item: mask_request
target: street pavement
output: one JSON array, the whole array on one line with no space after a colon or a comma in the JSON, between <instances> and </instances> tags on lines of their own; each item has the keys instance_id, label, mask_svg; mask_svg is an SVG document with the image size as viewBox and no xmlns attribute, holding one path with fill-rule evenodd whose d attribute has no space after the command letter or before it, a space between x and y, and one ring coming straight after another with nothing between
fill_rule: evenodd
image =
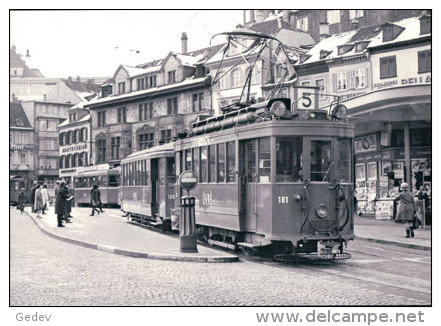
<instances>
[{"instance_id":1,"label":"street pavement","mask_svg":"<svg viewBox=\"0 0 441 326\"><path fill-rule=\"evenodd\" d=\"M100 215L90 216L90 208L74 207L72 213L74 217L71 222L63 228L57 227L57 221L53 205L40 219L35 213L30 213L30 207L26 207L26 213L38 226L42 232L56 239L94 249L106 251L111 253L134 257L181 261L210 262L237 262L240 257L198 243L198 253L180 253L180 244L178 234L168 234L158 231L141 227L128 222L119 209L107 209ZM405 238L405 225L389 220L379 220L364 218L356 215L354 223L355 227L356 241L361 240L421 250L431 250L431 227L415 230L415 238Z\"/></svg>"}]
</instances>

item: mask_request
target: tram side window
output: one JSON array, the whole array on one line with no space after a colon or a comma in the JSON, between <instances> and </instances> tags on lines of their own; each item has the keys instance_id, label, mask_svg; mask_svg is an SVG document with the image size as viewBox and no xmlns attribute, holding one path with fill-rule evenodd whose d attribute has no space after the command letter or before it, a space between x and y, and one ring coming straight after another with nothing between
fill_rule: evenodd
<instances>
[{"instance_id":1,"label":"tram side window","mask_svg":"<svg viewBox=\"0 0 441 326\"><path fill-rule=\"evenodd\" d=\"M216 174L216 168L215 149L215 145L209 145L208 150L209 148L209 182L215 182Z\"/></svg>"},{"instance_id":2,"label":"tram side window","mask_svg":"<svg viewBox=\"0 0 441 326\"><path fill-rule=\"evenodd\" d=\"M351 143L350 139L345 139L341 138L343 139L338 139L338 148L337 169L337 179L341 182L350 182L351 168L350 160L352 155L351 154Z\"/></svg>"},{"instance_id":3,"label":"tram side window","mask_svg":"<svg viewBox=\"0 0 441 326\"><path fill-rule=\"evenodd\" d=\"M116 175L109 175L109 181L108 183L109 187L118 187L118 176Z\"/></svg>"},{"instance_id":4,"label":"tram side window","mask_svg":"<svg viewBox=\"0 0 441 326\"><path fill-rule=\"evenodd\" d=\"M226 143L227 160L226 158L227 167L226 168L228 172L227 175L227 182L235 182L235 141L231 142Z\"/></svg>"},{"instance_id":5,"label":"tram side window","mask_svg":"<svg viewBox=\"0 0 441 326\"><path fill-rule=\"evenodd\" d=\"M330 171L332 167L331 156L331 141L311 141L311 181L325 181L330 180Z\"/></svg>"},{"instance_id":6,"label":"tram side window","mask_svg":"<svg viewBox=\"0 0 441 326\"><path fill-rule=\"evenodd\" d=\"M207 167L208 169L207 161L208 157L207 156L207 148L208 147L204 146L200 148L200 182L207 182Z\"/></svg>"},{"instance_id":7,"label":"tram side window","mask_svg":"<svg viewBox=\"0 0 441 326\"><path fill-rule=\"evenodd\" d=\"M167 158L166 160L167 168L167 172L166 170L167 176L167 184L170 185L174 184L176 180L175 175L175 162L173 158Z\"/></svg>"},{"instance_id":8,"label":"tram side window","mask_svg":"<svg viewBox=\"0 0 441 326\"><path fill-rule=\"evenodd\" d=\"M276 160L277 164L276 171L276 182L301 182L303 178L302 177L302 159L301 161L302 153L302 137L276 137Z\"/></svg>"},{"instance_id":9,"label":"tram side window","mask_svg":"<svg viewBox=\"0 0 441 326\"><path fill-rule=\"evenodd\" d=\"M199 149L197 146L195 149L194 147L192 151L193 161L193 170L198 178L198 182L199 180Z\"/></svg>"},{"instance_id":10,"label":"tram side window","mask_svg":"<svg viewBox=\"0 0 441 326\"><path fill-rule=\"evenodd\" d=\"M223 143L221 144L217 144L217 172L218 182L225 182L225 144Z\"/></svg>"},{"instance_id":11,"label":"tram side window","mask_svg":"<svg viewBox=\"0 0 441 326\"><path fill-rule=\"evenodd\" d=\"M254 182L257 175L256 160L256 144L255 140L251 140L246 142L245 147L246 170L247 182Z\"/></svg>"},{"instance_id":12,"label":"tram side window","mask_svg":"<svg viewBox=\"0 0 441 326\"><path fill-rule=\"evenodd\" d=\"M265 138L260 138L259 141L259 155L258 153L259 159L259 182L270 182L271 163L270 140L269 136Z\"/></svg>"}]
</instances>

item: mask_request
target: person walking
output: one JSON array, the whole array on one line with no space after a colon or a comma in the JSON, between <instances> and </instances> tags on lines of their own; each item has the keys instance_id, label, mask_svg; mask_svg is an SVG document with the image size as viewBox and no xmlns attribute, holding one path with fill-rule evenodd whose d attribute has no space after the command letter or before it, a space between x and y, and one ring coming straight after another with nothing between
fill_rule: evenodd
<instances>
[{"instance_id":1,"label":"person walking","mask_svg":"<svg viewBox=\"0 0 441 326\"><path fill-rule=\"evenodd\" d=\"M31 191L30 198L31 212L34 212L35 196L35 194L37 186L38 183L35 181L32 187Z\"/></svg>"},{"instance_id":2,"label":"person walking","mask_svg":"<svg viewBox=\"0 0 441 326\"><path fill-rule=\"evenodd\" d=\"M21 188L21 189L18 195L18 206L21 213L22 214L23 214L24 208L26 204L27 200L25 190L25 188Z\"/></svg>"},{"instance_id":3,"label":"person walking","mask_svg":"<svg viewBox=\"0 0 441 326\"><path fill-rule=\"evenodd\" d=\"M70 200L66 205L66 211L65 218L67 219L66 222L69 223L70 223L70 218L74 217L71 215L73 200ZM69 196L73 198L73 190L70 186L70 183L66 183L66 189L68 190Z\"/></svg>"},{"instance_id":4,"label":"person walking","mask_svg":"<svg viewBox=\"0 0 441 326\"><path fill-rule=\"evenodd\" d=\"M41 186L39 183L36 188L35 195L34 212L38 213L37 214L37 217L41 218L40 212L43 211L44 213L43 204L43 199L41 191Z\"/></svg>"},{"instance_id":5,"label":"person walking","mask_svg":"<svg viewBox=\"0 0 441 326\"><path fill-rule=\"evenodd\" d=\"M45 183L41 189L42 200L43 200L42 214L46 214L45 211L49 209L49 197L48 193L47 186Z\"/></svg>"},{"instance_id":6,"label":"person walking","mask_svg":"<svg viewBox=\"0 0 441 326\"><path fill-rule=\"evenodd\" d=\"M69 194L68 190L65 186L65 182L61 181L59 186L57 190L57 195L55 203L55 213L57 216L58 227L65 227L62 223L64 217L66 213L66 206L72 198Z\"/></svg>"},{"instance_id":7,"label":"person walking","mask_svg":"<svg viewBox=\"0 0 441 326\"><path fill-rule=\"evenodd\" d=\"M98 188L98 185L94 184L90 192L91 196L91 203L92 211L90 216L94 216L96 210L99 216L100 213L100 210L97 209L98 206L101 201L100 196L100 192Z\"/></svg>"},{"instance_id":8,"label":"person walking","mask_svg":"<svg viewBox=\"0 0 441 326\"><path fill-rule=\"evenodd\" d=\"M396 197L397 202L398 200L397 219L399 221L404 221L406 224L406 238L414 237L414 229L416 229L416 221L415 210L416 212L415 202L412 194L409 190L409 185L406 183L402 183L400 188L402 192Z\"/></svg>"}]
</instances>

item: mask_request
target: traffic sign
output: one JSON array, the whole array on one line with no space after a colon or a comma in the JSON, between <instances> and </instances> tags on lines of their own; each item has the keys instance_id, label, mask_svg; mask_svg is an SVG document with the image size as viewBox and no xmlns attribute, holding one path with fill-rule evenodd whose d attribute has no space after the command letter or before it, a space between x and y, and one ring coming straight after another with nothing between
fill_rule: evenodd
<instances>
[{"instance_id":1,"label":"traffic sign","mask_svg":"<svg viewBox=\"0 0 441 326\"><path fill-rule=\"evenodd\" d=\"M191 170L187 170L187 171L182 172L179 177L179 182L180 186L188 191L194 188L197 184L197 178L196 174L192 171Z\"/></svg>"}]
</instances>

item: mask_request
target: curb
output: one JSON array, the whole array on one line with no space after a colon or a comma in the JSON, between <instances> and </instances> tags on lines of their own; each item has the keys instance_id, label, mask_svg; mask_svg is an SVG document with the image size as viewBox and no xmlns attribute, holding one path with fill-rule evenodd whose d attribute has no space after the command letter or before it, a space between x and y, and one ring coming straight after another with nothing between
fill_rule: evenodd
<instances>
[{"instance_id":1,"label":"curb","mask_svg":"<svg viewBox=\"0 0 441 326\"><path fill-rule=\"evenodd\" d=\"M235 262L239 261L239 256L234 256L225 257L217 256L203 256L199 257L193 256L176 255L172 254L150 253L138 252L121 249L107 245L100 245L72 239L55 234L49 231L43 226L28 212L24 211L28 216L38 227L42 232L52 238L68 243L73 244L91 249L99 250L115 254L136 258L140 258L172 261L191 262L216 263L222 263Z\"/></svg>"},{"instance_id":2,"label":"curb","mask_svg":"<svg viewBox=\"0 0 441 326\"><path fill-rule=\"evenodd\" d=\"M431 246L419 245L406 243L394 241L378 239L365 237L356 236L356 239L364 241L391 245L408 248L419 250L427 251L431 251L432 250Z\"/></svg>"}]
</instances>

